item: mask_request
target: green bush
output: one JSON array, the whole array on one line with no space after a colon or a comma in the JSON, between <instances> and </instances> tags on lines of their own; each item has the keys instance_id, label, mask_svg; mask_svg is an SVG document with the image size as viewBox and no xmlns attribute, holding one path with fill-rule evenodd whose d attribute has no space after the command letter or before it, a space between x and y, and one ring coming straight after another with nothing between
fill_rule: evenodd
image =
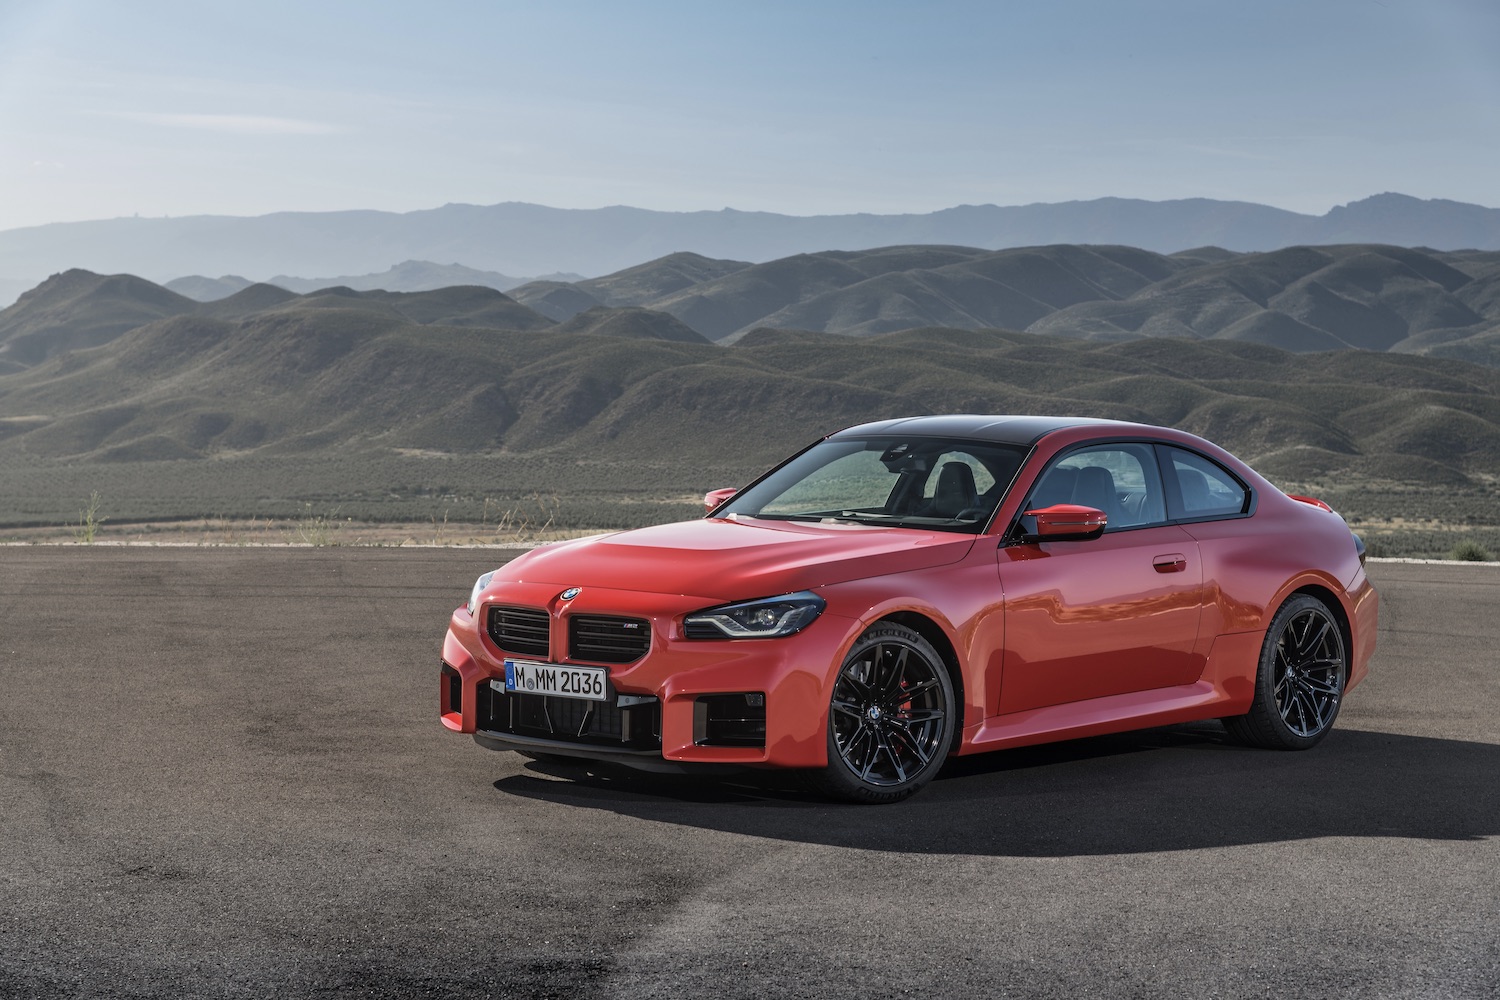
<instances>
[{"instance_id":1,"label":"green bush","mask_svg":"<svg viewBox=\"0 0 1500 1000\"><path fill-rule=\"evenodd\" d=\"M1495 558L1487 547L1473 540L1466 540L1457 544L1449 551L1448 558L1453 560L1462 561L1489 562Z\"/></svg>"},{"instance_id":2,"label":"green bush","mask_svg":"<svg viewBox=\"0 0 1500 1000\"><path fill-rule=\"evenodd\" d=\"M92 491L87 507L79 513L78 525L74 532L75 537L81 544L92 544L95 540L99 529L107 518L100 516L101 497L98 491Z\"/></svg>"}]
</instances>

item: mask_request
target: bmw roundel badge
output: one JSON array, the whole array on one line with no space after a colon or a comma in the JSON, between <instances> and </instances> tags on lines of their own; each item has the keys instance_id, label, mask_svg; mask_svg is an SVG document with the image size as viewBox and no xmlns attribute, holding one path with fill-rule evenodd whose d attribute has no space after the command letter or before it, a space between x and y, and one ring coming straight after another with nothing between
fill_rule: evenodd
<instances>
[{"instance_id":1,"label":"bmw roundel badge","mask_svg":"<svg viewBox=\"0 0 1500 1000\"><path fill-rule=\"evenodd\" d=\"M562 592L560 595L560 599L566 601L571 600L577 596L581 592L581 588L577 587L570 587Z\"/></svg>"}]
</instances>

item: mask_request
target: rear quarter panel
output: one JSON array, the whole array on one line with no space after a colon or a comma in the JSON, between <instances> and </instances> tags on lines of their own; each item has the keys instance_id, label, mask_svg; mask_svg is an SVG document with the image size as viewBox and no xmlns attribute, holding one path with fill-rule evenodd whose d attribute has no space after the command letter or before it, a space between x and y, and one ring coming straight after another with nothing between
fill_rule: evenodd
<instances>
[{"instance_id":1,"label":"rear quarter panel","mask_svg":"<svg viewBox=\"0 0 1500 1000\"><path fill-rule=\"evenodd\" d=\"M1247 518L1191 523L1182 526L1198 541L1209 595L1202 622L1202 633L1207 636L1249 631L1265 631L1279 606L1295 591L1311 585L1329 590L1342 604L1346 619L1354 615L1346 587L1363 574L1349 530L1339 516L1274 493L1261 495L1256 513Z\"/></svg>"}]
</instances>

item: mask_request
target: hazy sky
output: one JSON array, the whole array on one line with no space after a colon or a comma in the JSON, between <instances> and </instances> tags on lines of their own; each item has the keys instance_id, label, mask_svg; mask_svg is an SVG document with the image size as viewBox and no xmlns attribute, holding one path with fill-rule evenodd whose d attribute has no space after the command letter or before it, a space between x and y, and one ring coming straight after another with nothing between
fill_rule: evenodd
<instances>
[{"instance_id":1,"label":"hazy sky","mask_svg":"<svg viewBox=\"0 0 1500 1000\"><path fill-rule=\"evenodd\" d=\"M1022 204L1111 196L1164 199L1198 196L1253 201L1314 213L1385 190L1500 206L1500 3L1495 0L1058 0L943 2L553 0L543 3L93 0L0 0L0 229L89 218L369 208L403 211L455 202L523 201L582 208L618 204L672 210L733 208L791 213L922 212L964 203Z\"/></svg>"}]
</instances>

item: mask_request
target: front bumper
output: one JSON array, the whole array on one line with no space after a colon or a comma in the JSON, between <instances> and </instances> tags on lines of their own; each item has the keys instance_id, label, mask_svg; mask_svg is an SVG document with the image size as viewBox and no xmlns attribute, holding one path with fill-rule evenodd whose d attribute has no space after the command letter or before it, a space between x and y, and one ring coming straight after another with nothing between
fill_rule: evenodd
<instances>
[{"instance_id":1,"label":"front bumper","mask_svg":"<svg viewBox=\"0 0 1500 1000\"><path fill-rule=\"evenodd\" d=\"M442 724L456 732L471 733L483 746L606 760L650 770L699 769L703 766L821 767L827 764L826 737L827 692L844 650L859 624L826 612L804 630L786 638L755 640L689 640L682 635L681 617L720 600L592 588L564 603L555 585L507 583L502 596L488 595L477 616L460 607L452 616L444 645L440 705ZM509 654L496 645L483 626L487 605L492 603L546 611L550 630L549 662L605 667L609 673L611 702L594 703L503 692L504 661ZM631 664L610 664L568 657L568 619L585 615L629 616L649 622L650 640L647 653ZM710 720L747 694L763 696L764 739L749 746L742 728L728 741Z\"/></svg>"}]
</instances>

